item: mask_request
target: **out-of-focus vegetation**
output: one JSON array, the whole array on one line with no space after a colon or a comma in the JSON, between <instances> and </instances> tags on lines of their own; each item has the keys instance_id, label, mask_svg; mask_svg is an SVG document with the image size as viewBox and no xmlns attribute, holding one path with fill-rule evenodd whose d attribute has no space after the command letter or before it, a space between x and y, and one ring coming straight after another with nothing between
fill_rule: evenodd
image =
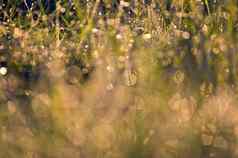
<instances>
[{"instance_id":1,"label":"out-of-focus vegetation","mask_svg":"<svg viewBox=\"0 0 238 158\"><path fill-rule=\"evenodd\" d=\"M237 99L238 47L237 43L238 33L238 0L132 0L128 1L116 0L0 0L0 158L7 158L152 158L238 158L238 114Z\"/></svg>"}]
</instances>

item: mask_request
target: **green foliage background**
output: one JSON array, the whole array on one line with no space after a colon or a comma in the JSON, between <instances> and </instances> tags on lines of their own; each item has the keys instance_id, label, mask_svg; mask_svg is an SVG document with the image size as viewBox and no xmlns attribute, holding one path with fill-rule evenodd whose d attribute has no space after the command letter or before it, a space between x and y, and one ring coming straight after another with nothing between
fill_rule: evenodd
<instances>
[{"instance_id":1,"label":"green foliage background","mask_svg":"<svg viewBox=\"0 0 238 158\"><path fill-rule=\"evenodd\" d=\"M88 1L74 0L70 2L64 0L56 1L56 10L50 12L41 4L34 3L32 7L22 11L21 5L27 2L12 0L8 2L0 1L0 97L0 157L13 158L17 157L36 158L111 157L142 158L215 157L234 158L238 157L237 142L237 70L238 6L238 1L234 0L143 0L119 1L113 0L94 0ZM7 73L2 72L6 67Z\"/></svg>"}]
</instances>

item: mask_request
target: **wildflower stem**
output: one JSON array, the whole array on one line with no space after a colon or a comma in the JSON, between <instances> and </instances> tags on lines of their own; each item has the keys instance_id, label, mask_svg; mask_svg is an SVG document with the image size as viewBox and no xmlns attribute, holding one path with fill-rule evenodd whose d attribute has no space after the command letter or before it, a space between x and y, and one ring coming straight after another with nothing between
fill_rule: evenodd
<instances>
[{"instance_id":1,"label":"wildflower stem","mask_svg":"<svg viewBox=\"0 0 238 158\"><path fill-rule=\"evenodd\" d=\"M207 8L208 14L209 16L211 14L208 0L204 0L206 8Z\"/></svg>"}]
</instances>

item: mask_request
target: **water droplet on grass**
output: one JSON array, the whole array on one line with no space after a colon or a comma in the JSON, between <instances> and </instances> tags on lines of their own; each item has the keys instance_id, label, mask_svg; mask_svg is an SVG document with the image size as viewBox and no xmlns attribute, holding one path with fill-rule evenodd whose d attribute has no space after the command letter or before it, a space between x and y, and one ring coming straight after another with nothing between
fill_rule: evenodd
<instances>
[{"instance_id":1,"label":"water droplet on grass","mask_svg":"<svg viewBox=\"0 0 238 158\"><path fill-rule=\"evenodd\" d=\"M0 74L4 76L5 75L7 74L7 68L5 67L1 67L0 70Z\"/></svg>"},{"instance_id":2,"label":"water droplet on grass","mask_svg":"<svg viewBox=\"0 0 238 158\"><path fill-rule=\"evenodd\" d=\"M129 2L121 1L121 6L125 7L129 7L130 5L130 3Z\"/></svg>"},{"instance_id":3,"label":"water droplet on grass","mask_svg":"<svg viewBox=\"0 0 238 158\"><path fill-rule=\"evenodd\" d=\"M111 83L107 85L106 89L110 91L114 88L113 84Z\"/></svg>"},{"instance_id":4,"label":"water droplet on grass","mask_svg":"<svg viewBox=\"0 0 238 158\"><path fill-rule=\"evenodd\" d=\"M190 33L188 32L184 32L183 31L182 36L184 39L189 39L190 37Z\"/></svg>"},{"instance_id":5,"label":"water droplet on grass","mask_svg":"<svg viewBox=\"0 0 238 158\"><path fill-rule=\"evenodd\" d=\"M61 13L65 13L66 9L65 8L61 8L60 12L61 10Z\"/></svg>"},{"instance_id":6,"label":"water droplet on grass","mask_svg":"<svg viewBox=\"0 0 238 158\"><path fill-rule=\"evenodd\" d=\"M144 34L143 37L144 40L148 40L152 38L151 34L147 33L149 34Z\"/></svg>"},{"instance_id":7,"label":"water droplet on grass","mask_svg":"<svg viewBox=\"0 0 238 158\"><path fill-rule=\"evenodd\" d=\"M106 68L108 72L112 73L114 70L115 69L111 66L109 64Z\"/></svg>"},{"instance_id":8,"label":"water droplet on grass","mask_svg":"<svg viewBox=\"0 0 238 158\"><path fill-rule=\"evenodd\" d=\"M116 37L116 39L120 40L121 38L122 40L122 35L121 34L117 34Z\"/></svg>"},{"instance_id":9,"label":"water droplet on grass","mask_svg":"<svg viewBox=\"0 0 238 158\"><path fill-rule=\"evenodd\" d=\"M94 33L98 33L99 31L97 28L93 28L92 31Z\"/></svg>"}]
</instances>

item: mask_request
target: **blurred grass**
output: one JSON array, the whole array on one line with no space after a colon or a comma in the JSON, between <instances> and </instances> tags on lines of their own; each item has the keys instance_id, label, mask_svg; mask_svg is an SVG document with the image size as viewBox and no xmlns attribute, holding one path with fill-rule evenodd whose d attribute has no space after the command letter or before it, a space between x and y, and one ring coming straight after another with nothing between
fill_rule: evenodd
<instances>
[{"instance_id":1,"label":"blurred grass","mask_svg":"<svg viewBox=\"0 0 238 158\"><path fill-rule=\"evenodd\" d=\"M79 0L67 1L47 1L34 2L26 1L5 0L0 2L0 123L0 157L13 158L17 157L28 158L72 158L76 157L145 158L192 158L204 158L208 157L223 158L238 158L237 141L237 60L238 2L234 0L221 1L205 0L201 1L185 0L153 0L109 1L101 0L83 1Z\"/></svg>"}]
</instances>

